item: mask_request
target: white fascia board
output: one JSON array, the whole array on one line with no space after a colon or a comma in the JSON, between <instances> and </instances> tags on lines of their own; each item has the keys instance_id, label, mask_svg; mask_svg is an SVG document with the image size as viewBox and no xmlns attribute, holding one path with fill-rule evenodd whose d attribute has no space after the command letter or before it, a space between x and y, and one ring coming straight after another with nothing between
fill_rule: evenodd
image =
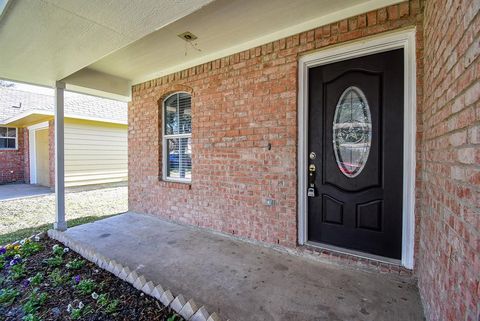
<instances>
[{"instance_id":1,"label":"white fascia board","mask_svg":"<svg viewBox=\"0 0 480 321\"><path fill-rule=\"evenodd\" d=\"M111 119L87 116L71 113L66 113L64 117L68 118L93 121L109 123L125 125L128 125L128 121L122 121ZM30 110L17 115L7 119L0 123L2 125L7 125L11 123L34 114L48 116L54 116L53 112L41 110Z\"/></svg>"}]
</instances>

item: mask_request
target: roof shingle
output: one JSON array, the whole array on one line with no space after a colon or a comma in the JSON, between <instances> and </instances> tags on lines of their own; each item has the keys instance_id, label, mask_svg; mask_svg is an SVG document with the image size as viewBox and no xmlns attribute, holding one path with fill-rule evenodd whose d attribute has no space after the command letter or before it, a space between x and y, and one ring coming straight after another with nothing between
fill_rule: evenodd
<instances>
[{"instance_id":1,"label":"roof shingle","mask_svg":"<svg viewBox=\"0 0 480 321\"><path fill-rule=\"evenodd\" d=\"M81 117L86 117L103 119L109 121L127 123L127 103L109 99L69 92L65 92L65 115L77 115ZM54 112L54 96L50 95L28 92L12 88L0 87L0 123L12 117L31 111L37 111ZM14 106L20 107L16 109Z\"/></svg>"}]
</instances>

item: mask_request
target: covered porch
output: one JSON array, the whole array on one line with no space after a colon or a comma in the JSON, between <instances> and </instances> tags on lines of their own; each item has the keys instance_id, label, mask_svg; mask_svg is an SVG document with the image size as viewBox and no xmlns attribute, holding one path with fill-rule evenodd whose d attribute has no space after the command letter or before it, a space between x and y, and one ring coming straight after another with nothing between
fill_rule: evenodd
<instances>
[{"instance_id":1,"label":"covered porch","mask_svg":"<svg viewBox=\"0 0 480 321\"><path fill-rule=\"evenodd\" d=\"M143 286L151 281L153 286L171 292L170 300L180 296L178 302L170 302L171 306L194 301L194 312L202 306L210 313L216 312L220 319L241 321L254 320L308 321L315 320L372 320L381 321L424 320L420 297L414 281L389 274L380 274L361 271L324 262L301 253L263 244L248 242L206 230L172 223L153 216L129 212L124 214L69 229L65 232L50 231L50 235L122 277L122 269L114 269L118 264L132 272L130 277L124 273L123 278L134 285L148 292L154 287ZM155 293L160 297L164 293Z\"/></svg>"}]
</instances>

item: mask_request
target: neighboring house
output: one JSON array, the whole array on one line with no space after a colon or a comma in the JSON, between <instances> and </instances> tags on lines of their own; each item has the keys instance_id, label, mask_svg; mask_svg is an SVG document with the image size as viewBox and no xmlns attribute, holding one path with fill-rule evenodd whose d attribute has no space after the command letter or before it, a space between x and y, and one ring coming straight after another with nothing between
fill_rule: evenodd
<instances>
[{"instance_id":1,"label":"neighboring house","mask_svg":"<svg viewBox=\"0 0 480 321\"><path fill-rule=\"evenodd\" d=\"M127 104L123 102L73 93L67 93L65 100L65 176L66 186L73 186L108 183L124 181L128 178L127 163ZM0 87L0 184L22 182L54 187L54 96L17 90L13 88Z\"/></svg>"}]
</instances>

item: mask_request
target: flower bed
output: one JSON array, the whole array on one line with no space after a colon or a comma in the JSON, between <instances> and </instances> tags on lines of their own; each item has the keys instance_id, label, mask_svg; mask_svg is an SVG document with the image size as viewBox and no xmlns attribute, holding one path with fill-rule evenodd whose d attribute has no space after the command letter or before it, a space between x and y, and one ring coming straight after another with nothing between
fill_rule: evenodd
<instances>
[{"instance_id":1,"label":"flower bed","mask_svg":"<svg viewBox=\"0 0 480 321\"><path fill-rule=\"evenodd\" d=\"M0 248L0 315L7 320L35 321L60 320L109 320L182 321L182 318L153 298L146 295L110 273L100 269L94 264L85 260L80 256L59 243L48 238L42 239L35 237L16 244Z\"/></svg>"}]
</instances>

